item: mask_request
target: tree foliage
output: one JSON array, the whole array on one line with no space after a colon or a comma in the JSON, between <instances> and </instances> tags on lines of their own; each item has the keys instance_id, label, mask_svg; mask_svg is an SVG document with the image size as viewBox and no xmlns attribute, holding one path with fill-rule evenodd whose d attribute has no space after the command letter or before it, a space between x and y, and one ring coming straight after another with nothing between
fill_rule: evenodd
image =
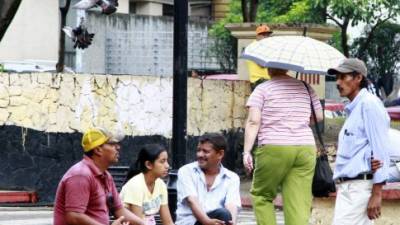
<instances>
[{"instance_id":1,"label":"tree foliage","mask_svg":"<svg viewBox=\"0 0 400 225\"><path fill-rule=\"evenodd\" d=\"M317 5L313 4L313 0L265 0L260 3L257 19L258 21L278 23L321 23L325 22L325 8L322 8Z\"/></svg>"},{"instance_id":2,"label":"tree foliage","mask_svg":"<svg viewBox=\"0 0 400 225\"><path fill-rule=\"evenodd\" d=\"M373 36L375 30L387 21L395 20L400 14L400 0L313 0L314 7L327 8L327 12L326 14L327 18L335 23L341 30L341 40L343 52L346 56L350 56L350 50L347 33L349 26L355 26L360 23L364 23L368 24L368 29L366 32L366 41L364 45L360 46L361 52L365 51Z\"/></svg>"},{"instance_id":3,"label":"tree foliage","mask_svg":"<svg viewBox=\"0 0 400 225\"><path fill-rule=\"evenodd\" d=\"M317 23L324 22L324 9L319 8L313 4L312 0L260 0L256 1L248 0L231 0L230 5L230 10L225 18L215 23L210 30L210 35L216 39L215 44L212 50L219 60L219 62L223 70L232 71L236 69L237 50L235 38L231 36L230 32L225 28L225 24L229 23L254 22L267 23L265 22L284 23ZM257 13L252 18L248 20L249 10L246 15L245 11L249 9L250 5Z\"/></svg>"},{"instance_id":4,"label":"tree foliage","mask_svg":"<svg viewBox=\"0 0 400 225\"><path fill-rule=\"evenodd\" d=\"M386 22L376 28L372 37L368 37L369 27L366 28L366 34L356 39L355 40L352 46L354 50L353 54L364 60L366 62L368 69L368 76L373 80L378 82L379 86L383 86L386 96L390 94L392 90L394 81L394 75L399 72L400 62L400 25L394 23ZM366 45L365 49L361 48Z\"/></svg>"}]
</instances>

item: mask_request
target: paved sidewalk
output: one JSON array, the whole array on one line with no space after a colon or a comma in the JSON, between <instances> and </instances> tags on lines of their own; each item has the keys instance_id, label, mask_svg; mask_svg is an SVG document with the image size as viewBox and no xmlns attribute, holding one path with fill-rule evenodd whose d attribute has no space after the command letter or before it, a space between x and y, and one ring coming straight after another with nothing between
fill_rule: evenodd
<instances>
[{"instance_id":1,"label":"paved sidewalk","mask_svg":"<svg viewBox=\"0 0 400 225\"><path fill-rule=\"evenodd\" d=\"M52 225L52 220L53 212L51 209L44 207L27 207L23 208L21 207L0 207L0 225ZM245 208L240 212L238 219L238 225L256 225L254 214L252 210L253 209ZM284 225L283 214L281 210L277 210L277 225Z\"/></svg>"}]
</instances>

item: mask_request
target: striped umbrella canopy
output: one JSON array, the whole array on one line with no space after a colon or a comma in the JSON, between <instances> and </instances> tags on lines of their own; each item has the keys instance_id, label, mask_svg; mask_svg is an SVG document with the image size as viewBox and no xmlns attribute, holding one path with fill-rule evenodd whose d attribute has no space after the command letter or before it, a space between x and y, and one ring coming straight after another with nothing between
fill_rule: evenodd
<instances>
[{"instance_id":1,"label":"striped umbrella canopy","mask_svg":"<svg viewBox=\"0 0 400 225\"><path fill-rule=\"evenodd\" d=\"M305 74L321 74L326 75L329 68L336 67L345 57L343 54L333 47L325 43L309 37L299 36L273 36L254 42L247 46L242 54L242 58L251 60L263 67L276 68L290 70Z\"/></svg>"}]
</instances>

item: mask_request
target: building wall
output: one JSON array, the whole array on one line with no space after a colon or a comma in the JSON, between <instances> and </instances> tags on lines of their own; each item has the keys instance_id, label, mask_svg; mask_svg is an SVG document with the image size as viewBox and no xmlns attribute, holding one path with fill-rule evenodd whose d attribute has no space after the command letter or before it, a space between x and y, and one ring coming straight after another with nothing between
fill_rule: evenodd
<instances>
[{"instance_id":1,"label":"building wall","mask_svg":"<svg viewBox=\"0 0 400 225\"><path fill-rule=\"evenodd\" d=\"M120 13L129 14L129 0L118 0L118 3L119 5L117 9L117 13Z\"/></svg>"},{"instance_id":2,"label":"building wall","mask_svg":"<svg viewBox=\"0 0 400 225\"><path fill-rule=\"evenodd\" d=\"M173 17L167 17L115 14L112 16L103 16L97 13L88 13L86 17L88 29L91 32L95 33L92 45L84 51L77 51L76 65L82 65L76 67L76 72L87 73L112 74L153 75L171 77L173 72ZM188 69L212 69L217 70L221 68L214 53L211 50L213 46L214 40L208 37L208 23L200 22L189 22L188 29Z\"/></svg>"},{"instance_id":3,"label":"building wall","mask_svg":"<svg viewBox=\"0 0 400 225\"><path fill-rule=\"evenodd\" d=\"M59 5L58 1L52 0L23 0L14 18L0 44L0 60L24 60L28 59L43 60L49 60L56 61L58 53L59 27Z\"/></svg>"},{"instance_id":4,"label":"building wall","mask_svg":"<svg viewBox=\"0 0 400 225\"><path fill-rule=\"evenodd\" d=\"M160 16L164 15L163 14L163 7L161 3L150 2L144 3L146 2L137 2L136 5L136 14L141 15Z\"/></svg>"},{"instance_id":5,"label":"building wall","mask_svg":"<svg viewBox=\"0 0 400 225\"><path fill-rule=\"evenodd\" d=\"M91 126L102 126L114 132L122 132L127 136L122 143L122 148L120 165L129 165L135 158L140 145L147 143L157 143L169 146L172 133L172 79L149 76L131 76L127 75L115 76L56 74L42 73L44 74L0 74L0 140L4 146L0 150L2 161L0 165L0 187L6 189L28 189L38 191L41 201L53 201L58 181L68 168L83 157L80 143L82 132ZM187 163L194 160L197 141L199 136L207 132L222 132L228 140L230 148L226 155L226 167L233 169L238 169L243 138L243 124L246 116L245 103L250 91L248 82L188 79L188 112L187 127L188 139Z\"/></svg>"}]
</instances>

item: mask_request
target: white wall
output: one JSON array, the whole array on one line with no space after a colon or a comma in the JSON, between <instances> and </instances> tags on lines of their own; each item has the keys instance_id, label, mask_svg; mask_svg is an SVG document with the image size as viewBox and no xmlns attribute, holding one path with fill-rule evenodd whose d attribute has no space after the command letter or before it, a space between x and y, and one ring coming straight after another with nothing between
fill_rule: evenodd
<instances>
[{"instance_id":1,"label":"white wall","mask_svg":"<svg viewBox=\"0 0 400 225\"><path fill-rule=\"evenodd\" d=\"M141 15L160 16L162 16L163 12L163 8L161 3L156 3L150 2L146 3L138 2L136 4L136 14Z\"/></svg>"},{"instance_id":2,"label":"white wall","mask_svg":"<svg viewBox=\"0 0 400 225\"><path fill-rule=\"evenodd\" d=\"M0 60L23 60L27 59L48 60L56 61L58 56L59 23L59 2L55 0L23 0L14 18L0 44Z\"/></svg>"},{"instance_id":3,"label":"white wall","mask_svg":"<svg viewBox=\"0 0 400 225\"><path fill-rule=\"evenodd\" d=\"M129 12L129 0L119 0L118 3L119 5L117 9L117 13L121 13L128 14Z\"/></svg>"}]
</instances>

